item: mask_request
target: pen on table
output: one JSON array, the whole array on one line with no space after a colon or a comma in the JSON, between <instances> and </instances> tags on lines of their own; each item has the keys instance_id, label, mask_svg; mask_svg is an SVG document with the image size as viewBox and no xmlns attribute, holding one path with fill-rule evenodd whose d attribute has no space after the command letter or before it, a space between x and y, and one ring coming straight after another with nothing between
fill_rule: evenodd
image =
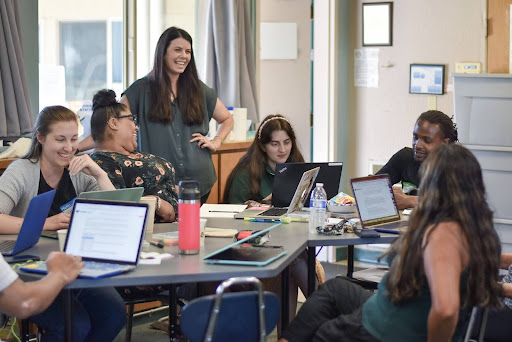
<instances>
[{"instance_id":1,"label":"pen on table","mask_svg":"<svg viewBox=\"0 0 512 342\"><path fill-rule=\"evenodd\" d=\"M244 221L255 222L278 222L281 220L270 219L258 218L254 218L246 217L245 216Z\"/></svg>"},{"instance_id":2,"label":"pen on table","mask_svg":"<svg viewBox=\"0 0 512 342\"><path fill-rule=\"evenodd\" d=\"M208 210L208 212L213 213L234 213L236 214L240 212L238 211L232 211L216 210Z\"/></svg>"},{"instance_id":3,"label":"pen on table","mask_svg":"<svg viewBox=\"0 0 512 342\"><path fill-rule=\"evenodd\" d=\"M284 246L274 245L264 245L252 244L253 247L257 247L270 248L274 248L276 249L281 248Z\"/></svg>"},{"instance_id":4,"label":"pen on table","mask_svg":"<svg viewBox=\"0 0 512 342\"><path fill-rule=\"evenodd\" d=\"M148 243L151 243L149 244L155 246L159 248L163 248L165 246L160 242L157 243L152 241Z\"/></svg>"}]
</instances>

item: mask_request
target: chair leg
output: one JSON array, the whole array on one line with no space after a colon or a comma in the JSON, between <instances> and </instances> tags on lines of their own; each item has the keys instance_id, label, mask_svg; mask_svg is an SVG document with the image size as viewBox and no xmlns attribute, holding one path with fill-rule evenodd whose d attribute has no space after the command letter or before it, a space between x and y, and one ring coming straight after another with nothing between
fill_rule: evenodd
<instances>
[{"instance_id":1,"label":"chair leg","mask_svg":"<svg viewBox=\"0 0 512 342\"><path fill-rule=\"evenodd\" d=\"M30 336L29 321L28 319L23 319L25 320L21 320L21 341L26 342L27 342L30 340Z\"/></svg>"},{"instance_id":2,"label":"chair leg","mask_svg":"<svg viewBox=\"0 0 512 342\"><path fill-rule=\"evenodd\" d=\"M125 331L126 331L125 336L125 341L127 342L131 342L132 329L133 325L134 305L133 303L129 303L128 306L127 321Z\"/></svg>"}]
</instances>

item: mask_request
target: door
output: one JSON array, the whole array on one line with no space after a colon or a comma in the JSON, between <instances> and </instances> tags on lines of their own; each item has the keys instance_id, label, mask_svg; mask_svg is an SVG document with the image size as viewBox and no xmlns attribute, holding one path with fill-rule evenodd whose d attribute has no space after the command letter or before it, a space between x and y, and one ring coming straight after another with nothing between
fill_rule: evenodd
<instances>
[{"instance_id":1,"label":"door","mask_svg":"<svg viewBox=\"0 0 512 342\"><path fill-rule=\"evenodd\" d=\"M509 73L511 64L510 55L510 19L512 0L488 0L487 6L488 8L488 20L487 55L487 73Z\"/></svg>"}]
</instances>

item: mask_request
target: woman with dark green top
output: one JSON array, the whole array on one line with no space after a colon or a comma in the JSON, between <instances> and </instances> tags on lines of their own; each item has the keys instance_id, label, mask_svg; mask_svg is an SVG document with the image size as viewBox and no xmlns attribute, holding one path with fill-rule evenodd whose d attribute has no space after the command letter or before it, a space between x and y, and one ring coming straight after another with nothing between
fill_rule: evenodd
<instances>
[{"instance_id":1,"label":"woman with dark green top","mask_svg":"<svg viewBox=\"0 0 512 342\"><path fill-rule=\"evenodd\" d=\"M137 134L138 128L136 124L134 115L127 110L125 105L117 102L115 92L111 90L100 90L93 96L93 114L91 118L91 133L96 145L96 151L90 156L108 175L114 186L118 189L122 188L143 187L145 196L151 195L156 197L156 220L160 222L173 222L177 216L177 195L174 177L174 169L170 163L164 159L148 153L137 151Z\"/></svg>"},{"instance_id":2,"label":"woman with dark green top","mask_svg":"<svg viewBox=\"0 0 512 342\"><path fill-rule=\"evenodd\" d=\"M243 156L228 178L224 194L224 203L245 203L249 201L266 202L270 201L273 186L274 172L277 163L294 162L305 162L297 145L295 133L287 119L281 115L269 115L262 122L251 146L245 156ZM307 274L306 253L305 251L290 264L289 308L290 316L294 317L296 311L298 288L300 287L303 293L307 294ZM264 281L266 287L273 292L279 293L279 286L271 281Z\"/></svg>"},{"instance_id":3,"label":"woman with dark green top","mask_svg":"<svg viewBox=\"0 0 512 342\"><path fill-rule=\"evenodd\" d=\"M377 294L372 294L343 278L330 279L314 293L301 308L295 320L290 324L281 341L419 341L462 341L464 331L468 321L468 314L473 306L495 307L499 306L500 287L497 281L500 262L500 242L493 226L492 212L486 201L481 169L477 160L469 151L460 145L448 144L440 147L429 155L420 168L421 181L418 204L410 218L408 230L391 247L387 254L390 262L390 270L380 283Z\"/></svg>"},{"instance_id":4,"label":"woman with dark green top","mask_svg":"<svg viewBox=\"0 0 512 342\"><path fill-rule=\"evenodd\" d=\"M201 203L205 202L217 178L211 156L220 146L233 127L233 118L226 108L218 98L215 90L210 88L199 80L192 48L192 39L186 31L175 27L170 27L163 32L159 39L156 47L153 68L148 75L136 81L126 89L121 98L121 103L136 116L139 126L140 149L169 161L175 168L177 182L186 179L193 179L199 181L201 196ZM206 137L209 130L209 122L213 118L221 125L212 140ZM89 137L80 143L80 150L92 148L93 144Z\"/></svg>"},{"instance_id":5,"label":"woman with dark green top","mask_svg":"<svg viewBox=\"0 0 512 342\"><path fill-rule=\"evenodd\" d=\"M260 201L269 201L272 192L274 175L274 171L277 163L294 162L304 162L304 159L298 147L294 131L287 119L280 115L269 115L263 120L253 141L246 155L242 157L227 179L223 201L225 203L244 203L249 200Z\"/></svg>"}]
</instances>

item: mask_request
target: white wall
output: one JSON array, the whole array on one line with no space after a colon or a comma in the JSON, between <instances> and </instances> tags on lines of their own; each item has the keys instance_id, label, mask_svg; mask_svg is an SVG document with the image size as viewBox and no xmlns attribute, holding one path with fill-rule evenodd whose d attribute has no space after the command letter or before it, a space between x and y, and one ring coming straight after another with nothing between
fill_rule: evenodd
<instances>
[{"instance_id":1,"label":"white wall","mask_svg":"<svg viewBox=\"0 0 512 342\"><path fill-rule=\"evenodd\" d=\"M363 0L351 1L351 45L350 58L351 70L350 81L349 158L344 171L351 177L367 174L369 159L386 160L401 147L411 145L413 124L419 115L427 109L427 95L413 95L408 93L409 75L409 63L446 64L446 84L452 84L448 74L454 71L456 62L485 62L485 42L483 21L485 4L485 0L394 0L393 46L380 48L379 88L357 88L353 86L353 49L362 48L361 35L361 5ZM437 97L437 108L451 117L453 113L452 91ZM387 68L381 65L389 62L395 66Z\"/></svg>"},{"instance_id":2,"label":"white wall","mask_svg":"<svg viewBox=\"0 0 512 342\"><path fill-rule=\"evenodd\" d=\"M262 0L257 2L260 22L293 22L298 24L298 58L294 60L259 60L259 69L260 119L263 119L266 115L279 113L285 115L291 122L299 141L301 151L306 160L309 160L310 152L310 50L311 39L310 18L310 0Z\"/></svg>"}]
</instances>

